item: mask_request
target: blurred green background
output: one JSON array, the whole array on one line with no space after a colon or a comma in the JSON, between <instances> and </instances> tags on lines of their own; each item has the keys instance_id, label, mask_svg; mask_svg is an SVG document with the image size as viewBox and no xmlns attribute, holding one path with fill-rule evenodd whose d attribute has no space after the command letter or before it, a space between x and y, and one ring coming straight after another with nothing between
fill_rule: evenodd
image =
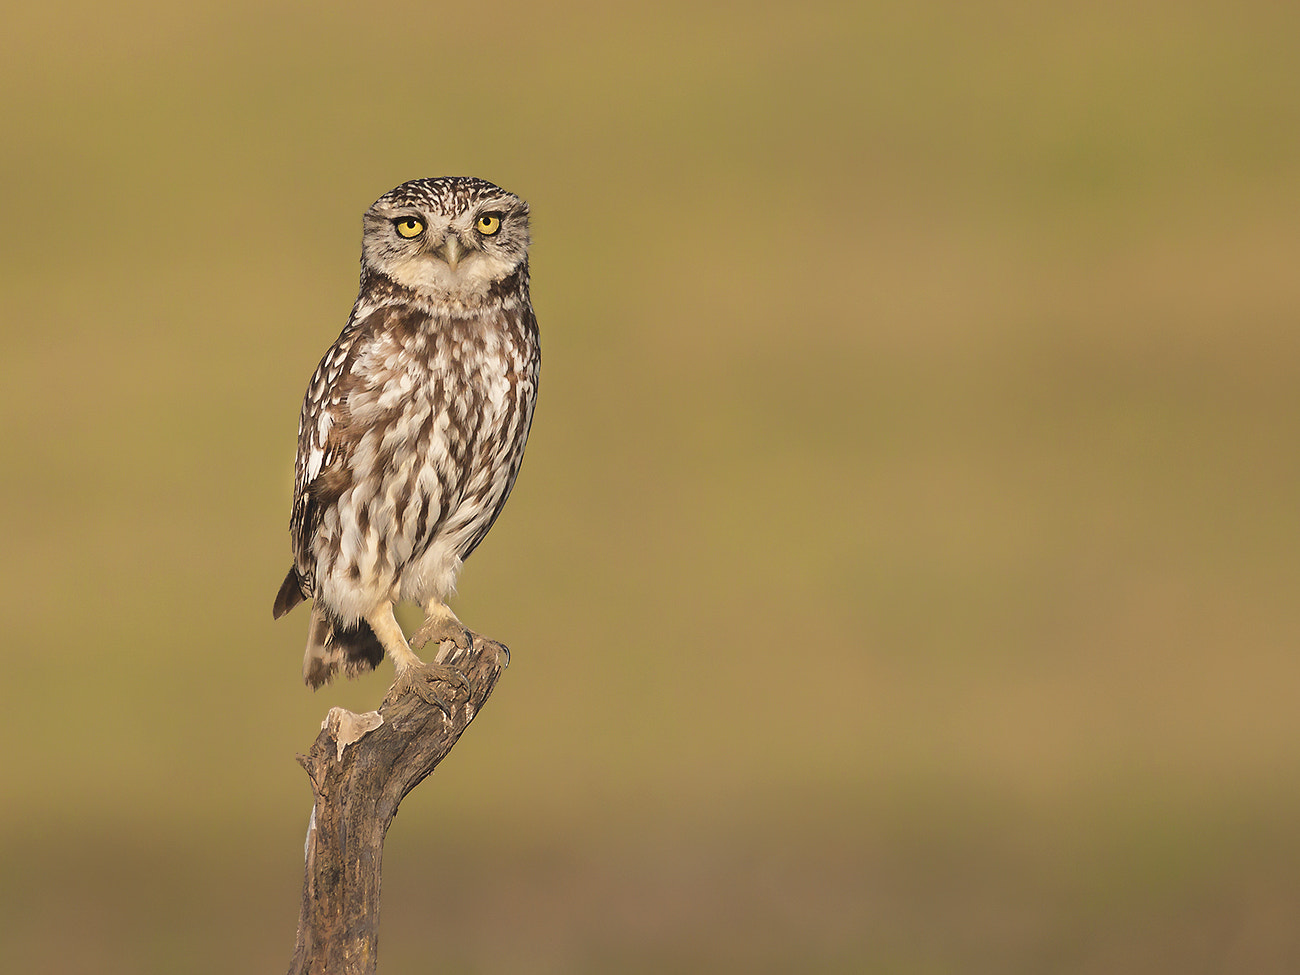
<instances>
[{"instance_id":1,"label":"blurred green background","mask_svg":"<svg viewBox=\"0 0 1300 975\"><path fill-rule=\"evenodd\" d=\"M460 616L515 652L489 707L437 774L407 799L387 841L380 971L495 973L786 973L1294 972L1300 970L1300 516L1300 6L1278 3L948 3L370 4L57 0L11 10L3 36L3 458L3 800L0 804L0 945L13 972L155 973L283 971L293 947L310 792L297 764L330 706L376 707L392 671L311 695L298 677L307 614L271 624L271 600L289 563L287 525L297 412L308 375L343 324L355 293L361 212L382 192L417 175L481 174L532 202L534 298L545 339L541 398L524 471L508 510L461 577Z\"/></svg>"}]
</instances>

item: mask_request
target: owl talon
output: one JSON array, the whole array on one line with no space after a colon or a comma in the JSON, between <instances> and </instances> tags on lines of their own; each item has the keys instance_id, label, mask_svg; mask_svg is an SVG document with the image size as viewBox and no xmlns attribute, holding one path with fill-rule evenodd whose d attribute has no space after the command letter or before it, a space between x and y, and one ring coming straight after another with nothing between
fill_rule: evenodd
<instances>
[{"instance_id":1,"label":"owl talon","mask_svg":"<svg viewBox=\"0 0 1300 975\"><path fill-rule=\"evenodd\" d=\"M510 658L510 651L505 645L468 630L467 633L473 642L469 647L463 648L457 645L438 655L439 661L445 664L454 664L467 658L472 654L477 658L488 652L494 653L498 663L503 669L509 666Z\"/></svg>"},{"instance_id":2,"label":"owl talon","mask_svg":"<svg viewBox=\"0 0 1300 975\"><path fill-rule=\"evenodd\" d=\"M473 636L467 628L453 617L434 617L427 620L411 637L409 643L414 648L422 648L431 642L439 644L450 639L460 650L468 650L472 647Z\"/></svg>"},{"instance_id":3,"label":"owl talon","mask_svg":"<svg viewBox=\"0 0 1300 975\"><path fill-rule=\"evenodd\" d=\"M452 708L443 697L434 692L431 686L435 681L456 685L469 697L473 695L473 686L467 677L454 667L438 664L421 664L399 670L385 700L385 704L392 704L406 694L413 693L428 705L439 708L448 718L452 718Z\"/></svg>"}]
</instances>

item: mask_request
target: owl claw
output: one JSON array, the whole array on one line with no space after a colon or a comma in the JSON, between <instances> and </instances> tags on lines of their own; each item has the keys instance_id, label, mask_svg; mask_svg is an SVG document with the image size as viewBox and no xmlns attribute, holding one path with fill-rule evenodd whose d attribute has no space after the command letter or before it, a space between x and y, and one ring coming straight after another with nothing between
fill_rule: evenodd
<instances>
[{"instance_id":1,"label":"owl claw","mask_svg":"<svg viewBox=\"0 0 1300 975\"><path fill-rule=\"evenodd\" d=\"M445 652L439 654L439 660L444 663L454 663L466 659L472 652L475 657L479 657L488 652L494 653L502 670L510 665L510 651L505 645L468 630L466 632L473 642L470 647L462 648L458 645Z\"/></svg>"},{"instance_id":2,"label":"owl claw","mask_svg":"<svg viewBox=\"0 0 1300 975\"><path fill-rule=\"evenodd\" d=\"M452 718L452 710L446 699L434 692L431 685L436 682L440 682L457 685L467 698L473 695L473 686L467 677L454 667L441 664L428 664L422 663L399 670L385 700L385 704L392 704L406 694L413 693L428 705L439 708L448 718Z\"/></svg>"},{"instance_id":3,"label":"owl claw","mask_svg":"<svg viewBox=\"0 0 1300 975\"><path fill-rule=\"evenodd\" d=\"M473 635L466 627L453 617L438 616L428 619L410 638L410 645L415 648L422 648L431 642L439 644L450 639L460 650L468 650L472 647Z\"/></svg>"}]
</instances>

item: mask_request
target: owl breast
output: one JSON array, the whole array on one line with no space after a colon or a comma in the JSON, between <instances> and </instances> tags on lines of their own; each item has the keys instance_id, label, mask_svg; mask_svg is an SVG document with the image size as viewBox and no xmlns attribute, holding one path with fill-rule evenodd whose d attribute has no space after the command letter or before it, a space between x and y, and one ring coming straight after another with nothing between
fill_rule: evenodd
<instances>
[{"instance_id":1,"label":"owl breast","mask_svg":"<svg viewBox=\"0 0 1300 975\"><path fill-rule=\"evenodd\" d=\"M325 517L315 541L321 595L343 621L359 618L383 601L443 599L453 590L461 563L484 537L506 501L519 469L535 402L538 365L536 338L519 309L506 307L495 314L455 316L414 309L384 309L373 315L372 337L361 345L351 367L351 387L344 400L342 437L352 441L346 464L349 482Z\"/></svg>"}]
</instances>

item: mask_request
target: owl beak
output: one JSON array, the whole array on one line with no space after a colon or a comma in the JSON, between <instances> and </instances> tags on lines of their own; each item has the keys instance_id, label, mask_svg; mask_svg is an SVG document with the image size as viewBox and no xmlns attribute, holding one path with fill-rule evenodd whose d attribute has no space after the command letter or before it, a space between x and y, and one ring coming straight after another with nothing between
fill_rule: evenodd
<instances>
[{"instance_id":1,"label":"owl beak","mask_svg":"<svg viewBox=\"0 0 1300 975\"><path fill-rule=\"evenodd\" d=\"M449 233L439 244L431 249L431 253L442 260L454 271L467 252L462 242L455 233Z\"/></svg>"}]
</instances>

